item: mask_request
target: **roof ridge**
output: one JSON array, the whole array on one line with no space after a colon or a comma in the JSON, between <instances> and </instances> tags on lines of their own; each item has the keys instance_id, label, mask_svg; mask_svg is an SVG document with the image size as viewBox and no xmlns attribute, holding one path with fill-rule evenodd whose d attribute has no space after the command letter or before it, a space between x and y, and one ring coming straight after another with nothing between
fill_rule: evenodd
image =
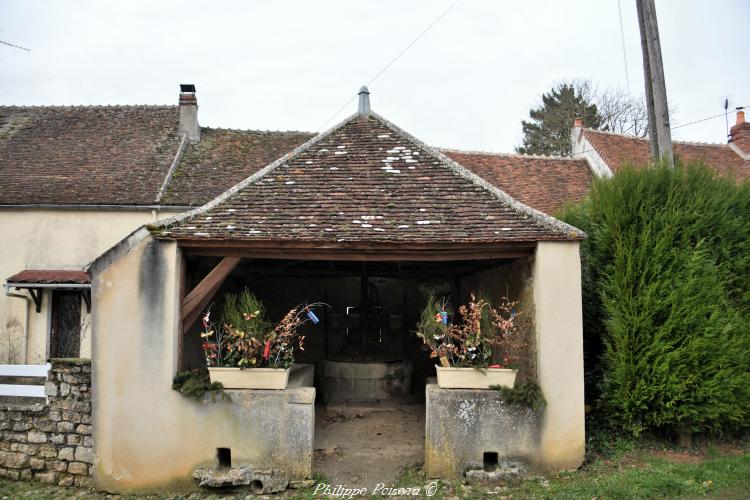
<instances>
[{"instance_id":1,"label":"roof ridge","mask_svg":"<svg viewBox=\"0 0 750 500\"><path fill-rule=\"evenodd\" d=\"M232 128L226 127L221 127L201 126L201 130L229 131L236 132L250 133L265 134L305 134L316 135L316 132L296 130L269 130Z\"/></svg>"},{"instance_id":2,"label":"roof ridge","mask_svg":"<svg viewBox=\"0 0 750 500\"><path fill-rule=\"evenodd\" d=\"M252 175L244 179L203 205L187 212L163 219L152 225L152 227L162 229L166 228L174 224L193 217L211 209L223 202L239 191L258 180L264 177L289 161L295 158L308 149L326 138L338 129L357 117L356 112L330 128L316 135L290 152L287 153L273 162L262 168Z\"/></svg>"},{"instance_id":3,"label":"roof ridge","mask_svg":"<svg viewBox=\"0 0 750 500\"><path fill-rule=\"evenodd\" d=\"M441 162L457 174L489 192L502 202L506 204L513 210L522 215L529 217L541 225L558 232L564 232L566 236L587 237L584 231L539 211L517 200L503 191L448 157L436 148L425 143L371 110L370 115L392 130L406 139L413 142L430 154L434 155Z\"/></svg>"},{"instance_id":4,"label":"roof ridge","mask_svg":"<svg viewBox=\"0 0 750 500\"><path fill-rule=\"evenodd\" d=\"M179 105L155 104L87 104L65 105L4 105L0 104L0 109L4 108L17 109L101 109L122 108L145 109L177 109Z\"/></svg>"},{"instance_id":5,"label":"roof ridge","mask_svg":"<svg viewBox=\"0 0 750 500\"><path fill-rule=\"evenodd\" d=\"M557 161L555 160L576 161L586 161L566 156L540 155L531 154L513 153L498 152L479 150L468 150L453 148L447 148L437 147L435 148L442 152L453 152L462 154L496 156L535 159L548 160Z\"/></svg>"},{"instance_id":6,"label":"roof ridge","mask_svg":"<svg viewBox=\"0 0 750 500\"><path fill-rule=\"evenodd\" d=\"M622 137L628 139L646 141L649 139L645 137L639 137L634 135L618 132L598 130L590 128L584 128L582 131ZM728 147L728 144L696 141L674 140L671 142L678 144L713 147L720 146L724 146Z\"/></svg>"}]
</instances>

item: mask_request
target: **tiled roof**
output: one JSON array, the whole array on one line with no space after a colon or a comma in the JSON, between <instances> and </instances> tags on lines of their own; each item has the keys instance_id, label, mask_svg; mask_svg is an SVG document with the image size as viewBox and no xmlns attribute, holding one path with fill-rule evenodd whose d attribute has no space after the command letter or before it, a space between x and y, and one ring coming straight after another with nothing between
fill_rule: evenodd
<instances>
[{"instance_id":1,"label":"tiled roof","mask_svg":"<svg viewBox=\"0 0 750 500\"><path fill-rule=\"evenodd\" d=\"M535 209L548 214L553 214L568 202L579 202L587 195L592 181L592 173L586 161L540 156L500 154L494 153L447 150L441 150L444 154L516 199Z\"/></svg>"},{"instance_id":2,"label":"tiled roof","mask_svg":"<svg viewBox=\"0 0 750 500\"><path fill-rule=\"evenodd\" d=\"M326 243L359 242L370 243L499 243L578 239L585 236L580 231L525 206L428 146L376 115L365 118L351 117L329 131L317 136L292 153L263 169L202 208L160 223L157 234L182 240L287 241Z\"/></svg>"},{"instance_id":3,"label":"tiled roof","mask_svg":"<svg viewBox=\"0 0 750 500\"><path fill-rule=\"evenodd\" d=\"M0 204L153 204L159 189L172 162L180 140L176 133L178 115L176 106L84 106L62 107L13 107L0 107Z\"/></svg>"},{"instance_id":4,"label":"tiled roof","mask_svg":"<svg viewBox=\"0 0 750 500\"><path fill-rule=\"evenodd\" d=\"M200 142L187 145L164 196L161 201L165 204L197 206L204 204L278 158L291 151L315 135L311 133L301 132L268 132L202 128Z\"/></svg>"},{"instance_id":5,"label":"tiled roof","mask_svg":"<svg viewBox=\"0 0 750 500\"><path fill-rule=\"evenodd\" d=\"M625 164L642 165L650 161L650 148L648 140L620 134L583 129L584 136L607 164L614 173ZM723 144L696 143L673 141L674 155L684 162L702 160L721 174L732 172L741 180L750 176L750 162L742 159L730 146Z\"/></svg>"},{"instance_id":6,"label":"tiled roof","mask_svg":"<svg viewBox=\"0 0 750 500\"><path fill-rule=\"evenodd\" d=\"M302 132L261 132L203 128L201 142L187 145L161 199L157 197L178 151L180 138L177 134L178 111L176 106L96 106L0 107L0 205L31 204L80 205L201 205L313 136Z\"/></svg>"},{"instance_id":7,"label":"tiled roof","mask_svg":"<svg viewBox=\"0 0 750 500\"><path fill-rule=\"evenodd\" d=\"M27 269L15 274L7 279L7 283L30 284L90 284L90 278L86 272L74 270L43 270Z\"/></svg>"}]
</instances>

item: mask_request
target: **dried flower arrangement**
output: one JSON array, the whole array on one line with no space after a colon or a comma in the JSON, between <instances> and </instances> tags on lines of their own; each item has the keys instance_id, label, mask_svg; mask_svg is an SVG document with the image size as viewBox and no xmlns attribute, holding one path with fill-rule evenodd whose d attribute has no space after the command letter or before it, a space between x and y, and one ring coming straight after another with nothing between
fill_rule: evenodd
<instances>
[{"instance_id":1,"label":"dried flower arrangement","mask_svg":"<svg viewBox=\"0 0 750 500\"><path fill-rule=\"evenodd\" d=\"M518 329L516 307L519 301L511 301L503 297L500 304L494 308L485 298L478 298L472 293L468 304L460 306L458 310L460 318L458 322L453 323L448 320L449 313L446 300L439 302L433 295L429 296L417 327L417 335L431 351L430 357L437 358L442 367L515 368L516 353L527 346L518 340L520 334ZM503 361L492 365L493 352Z\"/></svg>"},{"instance_id":2,"label":"dried flower arrangement","mask_svg":"<svg viewBox=\"0 0 750 500\"><path fill-rule=\"evenodd\" d=\"M210 320L210 308L203 316L202 346L208 367L271 368L289 368L294 362L294 351L297 346L304 351L304 337L299 334L299 328L309 321L317 324L318 320L313 308L327 305L322 303L300 304L291 309L275 326L265 319L265 309L261 301L246 288L239 294L225 294L222 324L218 326Z\"/></svg>"}]
</instances>

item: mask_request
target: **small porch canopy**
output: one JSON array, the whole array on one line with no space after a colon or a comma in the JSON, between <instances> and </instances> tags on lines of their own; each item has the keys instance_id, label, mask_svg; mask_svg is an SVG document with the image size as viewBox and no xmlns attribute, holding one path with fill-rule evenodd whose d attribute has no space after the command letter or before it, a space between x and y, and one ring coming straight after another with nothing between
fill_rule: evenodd
<instances>
[{"instance_id":1,"label":"small porch canopy","mask_svg":"<svg viewBox=\"0 0 750 500\"><path fill-rule=\"evenodd\" d=\"M91 303L90 294L91 283L88 273L78 270L68 270L26 269L15 274L7 279L3 286L8 293L11 289L27 289L35 304L37 314L41 311L42 299L41 289L75 290L80 291L86 303L88 312L90 312Z\"/></svg>"}]
</instances>

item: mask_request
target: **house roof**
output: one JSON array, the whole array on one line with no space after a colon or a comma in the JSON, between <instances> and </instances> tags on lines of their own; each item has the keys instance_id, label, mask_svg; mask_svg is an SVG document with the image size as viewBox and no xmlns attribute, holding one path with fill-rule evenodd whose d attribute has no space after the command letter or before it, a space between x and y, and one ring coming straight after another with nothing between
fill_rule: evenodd
<instances>
[{"instance_id":1,"label":"house roof","mask_svg":"<svg viewBox=\"0 0 750 500\"><path fill-rule=\"evenodd\" d=\"M587 161L544 156L502 154L485 152L442 150L444 154L502 190L514 198L535 209L548 214L553 214L569 202L579 202L587 195L592 181L592 173Z\"/></svg>"},{"instance_id":2,"label":"house roof","mask_svg":"<svg viewBox=\"0 0 750 500\"><path fill-rule=\"evenodd\" d=\"M82 106L60 107L13 107L0 107L0 204L153 204L160 186L168 171L180 141L176 133L178 115L176 106Z\"/></svg>"},{"instance_id":3,"label":"house roof","mask_svg":"<svg viewBox=\"0 0 750 500\"><path fill-rule=\"evenodd\" d=\"M358 242L402 243L500 243L579 239L585 236L581 231L525 206L437 151L372 112L368 117L352 116L334 128L315 137L291 153L264 168L201 208L161 222L155 231L160 236L186 241L287 241L335 244Z\"/></svg>"},{"instance_id":4,"label":"house roof","mask_svg":"<svg viewBox=\"0 0 750 500\"><path fill-rule=\"evenodd\" d=\"M615 133L583 129L584 136L613 172L617 172L624 164L642 165L648 163L651 158L650 146L647 139ZM684 161L690 161L701 160L721 174L733 173L740 179L750 178L750 161L744 160L728 144L716 144L673 141L674 155Z\"/></svg>"},{"instance_id":5,"label":"house roof","mask_svg":"<svg viewBox=\"0 0 750 500\"><path fill-rule=\"evenodd\" d=\"M177 106L0 106L0 205L153 205L200 206L314 135L309 133L248 131L203 128L201 143L185 144L175 168L171 168L180 147ZM158 196L163 187L164 196Z\"/></svg>"},{"instance_id":6,"label":"house roof","mask_svg":"<svg viewBox=\"0 0 750 500\"><path fill-rule=\"evenodd\" d=\"M202 128L200 142L186 146L162 199L162 203L175 205L200 206L214 198L271 162L291 151L315 135L307 132L273 132Z\"/></svg>"},{"instance_id":7,"label":"house roof","mask_svg":"<svg viewBox=\"0 0 750 500\"><path fill-rule=\"evenodd\" d=\"M47 270L27 269L17 273L6 279L7 283L16 284L90 284L90 278L86 272L77 270Z\"/></svg>"}]
</instances>

